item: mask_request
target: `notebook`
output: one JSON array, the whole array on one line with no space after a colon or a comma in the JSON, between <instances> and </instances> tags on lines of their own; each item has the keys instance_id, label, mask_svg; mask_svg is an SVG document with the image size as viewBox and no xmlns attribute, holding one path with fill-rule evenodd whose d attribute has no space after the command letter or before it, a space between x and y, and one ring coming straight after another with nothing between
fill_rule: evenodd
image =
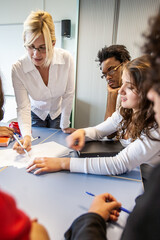
<instances>
[{"instance_id":1,"label":"notebook","mask_svg":"<svg viewBox=\"0 0 160 240\"><path fill-rule=\"evenodd\" d=\"M124 148L119 141L115 141L111 140L113 141L90 141L85 143L85 145L82 150L78 152L79 157L105 157L114 156L122 150L124 149Z\"/></svg>"},{"instance_id":2,"label":"notebook","mask_svg":"<svg viewBox=\"0 0 160 240\"><path fill-rule=\"evenodd\" d=\"M10 137L0 137L0 148L2 146L3 147L7 147L10 141Z\"/></svg>"}]
</instances>

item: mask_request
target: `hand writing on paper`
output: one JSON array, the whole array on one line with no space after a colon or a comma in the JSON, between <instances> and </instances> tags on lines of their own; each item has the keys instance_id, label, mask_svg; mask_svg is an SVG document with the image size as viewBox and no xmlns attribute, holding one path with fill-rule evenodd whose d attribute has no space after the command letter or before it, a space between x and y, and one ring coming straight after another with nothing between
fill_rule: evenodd
<instances>
[{"instance_id":1,"label":"hand writing on paper","mask_svg":"<svg viewBox=\"0 0 160 240\"><path fill-rule=\"evenodd\" d=\"M85 143L85 131L83 129L79 129L77 130L67 137L66 139L68 146L69 147L77 151L81 150Z\"/></svg>"},{"instance_id":2,"label":"hand writing on paper","mask_svg":"<svg viewBox=\"0 0 160 240\"><path fill-rule=\"evenodd\" d=\"M9 137L13 137L14 129L8 127L2 126L0 126L0 136L3 137L4 136Z\"/></svg>"},{"instance_id":3,"label":"hand writing on paper","mask_svg":"<svg viewBox=\"0 0 160 240\"><path fill-rule=\"evenodd\" d=\"M30 172L34 170L34 174L38 174L46 172L55 172L63 170L69 170L70 168L70 158L55 158L45 157L41 157L39 158L35 158L33 162L27 167L27 172Z\"/></svg>"},{"instance_id":4,"label":"hand writing on paper","mask_svg":"<svg viewBox=\"0 0 160 240\"><path fill-rule=\"evenodd\" d=\"M108 193L106 193L99 195L95 196L93 201L90 207L89 212L93 212L99 214L105 221L109 220L113 221L117 221L119 216L120 206L121 208L121 203L117 202L117 201L112 195Z\"/></svg>"},{"instance_id":5,"label":"hand writing on paper","mask_svg":"<svg viewBox=\"0 0 160 240\"><path fill-rule=\"evenodd\" d=\"M27 135L21 140L20 139L21 144L22 142L23 148L19 145L18 142L15 142L14 147L13 145L13 150L16 150L19 154L23 154L24 152L23 147L25 149L28 151L32 150L31 149L31 137Z\"/></svg>"}]
</instances>

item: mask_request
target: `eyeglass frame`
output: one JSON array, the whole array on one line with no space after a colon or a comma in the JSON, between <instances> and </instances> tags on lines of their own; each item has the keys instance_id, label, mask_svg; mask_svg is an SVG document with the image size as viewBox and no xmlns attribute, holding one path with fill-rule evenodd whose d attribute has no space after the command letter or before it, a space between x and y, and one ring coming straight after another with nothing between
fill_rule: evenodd
<instances>
[{"instance_id":1,"label":"eyeglass frame","mask_svg":"<svg viewBox=\"0 0 160 240\"><path fill-rule=\"evenodd\" d=\"M34 51L38 50L38 52L42 53L46 53L46 47L43 47L41 46L37 48L32 45L28 46L25 46L27 50Z\"/></svg>"},{"instance_id":2,"label":"eyeglass frame","mask_svg":"<svg viewBox=\"0 0 160 240\"><path fill-rule=\"evenodd\" d=\"M118 69L123 63L124 62L121 63L117 66L112 69L107 73L102 75L101 77L103 80L104 76L106 79L107 75L113 76Z\"/></svg>"}]
</instances>

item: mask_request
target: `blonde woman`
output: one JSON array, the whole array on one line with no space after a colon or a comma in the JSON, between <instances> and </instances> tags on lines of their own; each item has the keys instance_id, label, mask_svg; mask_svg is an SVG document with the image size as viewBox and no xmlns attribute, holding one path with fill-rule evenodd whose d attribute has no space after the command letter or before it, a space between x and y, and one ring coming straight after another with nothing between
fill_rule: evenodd
<instances>
[{"instance_id":1,"label":"blonde woman","mask_svg":"<svg viewBox=\"0 0 160 240\"><path fill-rule=\"evenodd\" d=\"M65 132L70 133L75 129L69 128L70 122L70 117L74 94L74 64L72 56L65 50L55 48L56 41L54 24L51 15L44 11L38 11L34 12L31 12L24 23L24 29L23 33L24 43L27 53L24 57L20 58L12 67L12 78L16 99L18 120L23 138L22 143L24 148L28 151L31 149L31 126L43 127L60 128ZM15 142L14 149L21 154L24 150Z\"/></svg>"}]
</instances>

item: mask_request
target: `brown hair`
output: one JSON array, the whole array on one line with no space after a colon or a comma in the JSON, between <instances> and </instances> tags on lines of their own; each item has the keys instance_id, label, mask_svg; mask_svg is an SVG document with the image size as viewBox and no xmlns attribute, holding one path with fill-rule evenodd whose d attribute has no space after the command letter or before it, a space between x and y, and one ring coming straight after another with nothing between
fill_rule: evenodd
<instances>
[{"instance_id":1,"label":"brown hair","mask_svg":"<svg viewBox=\"0 0 160 240\"><path fill-rule=\"evenodd\" d=\"M153 104L147 99L147 92L145 88L143 88L143 85L146 80L148 72L150 69L150 64L148 58L148 56L143 56L138 58L137 58L127 63L124 67L125 70L129 72L130 76L131 75L134 82L132 83L135 85L137 92L139 100L139 104L138 108L139 110L135 112L134 113L132 109L129 109L121 107L120 110L120 114L122 115L123 119L120 124L120 125L117 137L119 138L123 138L126 133L127 128L127 132L132 139L132 141L136 140L138 137L139 139L142 132L152 139L155 140L151 135L150 130L152 128L158 128L154 118Z\"/></svg>"},{"instance_id":2,"label":"brown hair","mask_svg":"<svg viewBox=\"0 0 160 240\"><path fill-rule=\"evenodd\" d=\"M145 37L146 41L146 42L143 48L142 49L145 53L149 54L150 64L151 64L151 68L148 79L147 83L148 85L148 91L152 86L159 95L160 95L160 14L157 15L149 19L149 24L150 28L149 32L143 35Z\"/></svg>"},{"instance_id":3,"label":"brown hair","mask_svg":"<svg viewBox=\"0 0 160 240\"><path fill-rule=\"evenodd\" d=\"M1 77L0 78L0 120L4 119L3 118L4 113L3 109L4 101L4 96L2 88L2 84Z\"/></svg>"}]
</instances>

